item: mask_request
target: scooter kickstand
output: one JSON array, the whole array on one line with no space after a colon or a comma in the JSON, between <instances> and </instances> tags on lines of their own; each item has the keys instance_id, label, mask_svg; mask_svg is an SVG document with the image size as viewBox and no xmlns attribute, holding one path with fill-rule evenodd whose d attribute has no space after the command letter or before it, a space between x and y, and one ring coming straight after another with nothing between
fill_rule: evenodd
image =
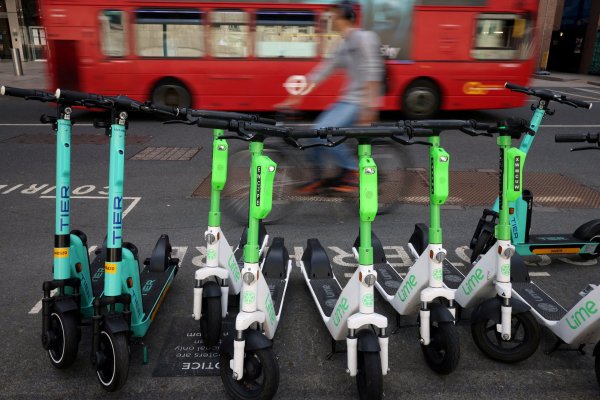
<instances>
[{"instance_id":1,"label":"scooter kickstand","mask_svg":"<svg viewBox=\"0 0 600 400\"><path fill-rule=\"evenodd\" d=\"M557 338L553 346L548 350L543 353L546 355L550 355L559 349L559 348L562 344L563 343L562 340L558 339Z\"/></svg>"}]
</instances>

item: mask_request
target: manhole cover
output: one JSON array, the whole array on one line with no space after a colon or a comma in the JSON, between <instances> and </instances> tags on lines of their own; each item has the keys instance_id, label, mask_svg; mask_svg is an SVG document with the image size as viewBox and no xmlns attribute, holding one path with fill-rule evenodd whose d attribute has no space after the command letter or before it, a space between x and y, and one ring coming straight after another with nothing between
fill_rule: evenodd
<instances>
[{"instance_id":1,"label":"manhole cover","mask_svg":"<svg viewBox=\"0 0 600 400\"><path fill-rule=\"evenodd\" d=\"M200 151L201 147L147 147L142 150L130 158L130 160L137 160L150 161L154 160L167 161L189 161Z\"/></svg>"},{"instance_id":2,"label":"manhole cover","mask_svg":"<svg viewBox=\"0 0 600 400\"><path fill-rule=\"evenodd\" d=\"M524 176L525 187L533 193L534 205L538 206L560 208L600 208L600 193L568 177L559 174L539 172L526 172ZM451 171L450 176L450 195L446 202L447 205L475 206L491 206L498 194L498 176L495 171ZM409 169L405 170L386 171L380 182L380 201L386 203L394 200L401 203L418 204L426 205L429 201L428 172L424 170ZM247 196L248 177L248 169L236 168L229 170L227 185L223 193L223 197L238 197ZM293 201L349 201L349 197L328 198L321 196L307 197L294 195L292 185L285 186L286 193L281 196ZM209 174L195 190L192 195L196 197L210 198L211 182Z\"/></svg>"},{"instance_id":3,"label":"manhole cover","mask_svg":"<svg viewBox=\"0 0 600 400\"><path fill-rule=\"evenodd\" d=\"M43 134L22 134L5 140L1 143L35 144L56 144L56 134ZM86 144L92 144L105 145L110 143L110 138L103 134L90 134L72 133L71 138L71 142L73 145ZM126 135L126 144L129 145L144 144L148 142L152 139L152 136Z\"/></svg>"}]
</instances>

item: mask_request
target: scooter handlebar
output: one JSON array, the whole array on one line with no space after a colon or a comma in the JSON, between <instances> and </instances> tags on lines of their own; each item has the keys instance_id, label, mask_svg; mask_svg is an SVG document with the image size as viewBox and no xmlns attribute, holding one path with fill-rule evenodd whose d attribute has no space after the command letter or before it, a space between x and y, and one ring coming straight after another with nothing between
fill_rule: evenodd
<instances>
[{"instance_id":1,"label":"scooter handlebar","mask_svg":"<svg viewBox=\"0 0 600 400\"><path fill-rule=\"evenodd\" d=\"M198 117L210 119L221 120L233 121L234 120L239 121L252 122L256 122L267 125L276 125L276 121L274 119L259 117L258 115L232 112L216 111L203 110L189 109L187 111L190 117Z\"/></svg>"},{"instance_id":2,"label":"scooter handlebar","mask_svg":"<svg viewBox=\"0 0 600 400\"><path fill-rule=\"evenodd\" d=\"M592 109L592 103L568 97L564 94L546 89L538 89L517 85L513 83L507 82L505 84L505 88L513 91L522 93L540 98L549 101L555 101L560 103L569 105L576 108Z\"/></svg>"},{"instance_id":3,"label":"scooter handlebar","mask_svg":"<svg viewBox=\"0 0 600 400\"><path fill-rule=\"evenodd\" d=\"M560 143L577 142L600 143L599 141L600 137L600 133L581 133L577 134L555 134L555 142Z\"/></svg>"},{"instance_id":4,"label":"scooter handlebar","mask_svg":"<svg viewBox=\"0 0 600 400\"><path fill-rule=\"evenodd\" d=\"M70 90L60 89L56 89L55 96L57 99L76 104L85 105L85 103L93 103L99 106L110 104L107 98L101 95L82 92Z\"/></svg>"},{"instance_id":5,"label":"scooter handlebar","mask_svg":"<svg viewBox=\"0 0 600 400\"><path fill-rule=\"evenodd\" d=\"M3 95L24 98L33 98L42 100L47 101L55 101L56 99L54 95L50 93L41 90L35 89L26 89L13 87L3 86L0 89L0 94Z\"/></svg>"}]
</instances>

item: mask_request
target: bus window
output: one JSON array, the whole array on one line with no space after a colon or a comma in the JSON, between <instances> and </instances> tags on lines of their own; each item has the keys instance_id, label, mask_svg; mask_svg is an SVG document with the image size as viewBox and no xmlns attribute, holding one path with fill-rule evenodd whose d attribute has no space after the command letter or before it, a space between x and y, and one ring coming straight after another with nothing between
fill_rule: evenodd
<instances>
[{"instance_id":1,"label":"bus window","mask_svg":"<svg viewBox=\"0 0 600 400\"><path fill-rule=\"evenodd\" d=\"M329 57L333 52L341 39L341 35L338 34L333 31L332 23L333 15L330 11L322 14L321 19L321 29L323 41L322 44L322 57Z\"/></svg>"},{"instance_id":2,"label":"bus window","mask_svg":"<svg viewBox=\"0 0 600 400\"><path fill-rule=\"evenodd\" d=\"M127 55L128 51L126 35L126 30L124 22L124 12L115 10L103 10L99 16L100 25L101 49L103 54L110 57L122 57Z\"/></svg>"},{"instance_id":3,"label":"bus window","mask_svg":"<svg viewBox=\"0 0 600 400\"><path fill-rule=\"evenodd\" d=\"M211 13L211 34L210 38L211 56L221 58L240 58L249 56L248 45L248 34L249 30L248 23L248 14L241 10L216 10Z\"/></svg>"},{"instance_id":4,"label":"bus window","mask_svg":"<svg viewBox=\"0 0 600 400\"><path fill-rule=\"evenodd\" d=\"M202 57L204 53L204 39L202 21L202 13L196 10L186 9L169 10L161 9L141 9L136 11L135 16L136 48L136 54L143 57Z\"/></svg>"},{"instance_id":5,"label":"bus window","mask_svg":"<svg viewBox=\"0 0 600 400\"><path fill-rule=\"evenodd\" d=\"M481 14L476 21L475 47L472 51L473 58L483 60L522 60L530 57L529 29L527 20L521 16L512 14Z\"/></svg>"},{"instance_id":6,"label":"bus window","mask_svg":"<svg viewBox=\"0 0 600 400\"><path fill-rule=\"evenodd\" d=\"M317 56L317 43L315 13L310 11L277 11L261 10L256 13L256 37L255 56L261 58L312 58Z\"/></svg>"}]
</instances>

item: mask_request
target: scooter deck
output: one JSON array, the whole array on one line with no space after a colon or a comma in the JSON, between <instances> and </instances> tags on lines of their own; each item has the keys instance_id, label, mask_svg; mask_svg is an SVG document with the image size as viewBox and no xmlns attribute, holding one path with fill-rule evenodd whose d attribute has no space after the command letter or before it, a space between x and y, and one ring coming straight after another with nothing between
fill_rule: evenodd
<instances>
[{"instance_id":1,"label":"scooter deck","mask_svg":"<svg viewBox=\"0 0 600 400\"><path fill-rule=\"evenodd\" d=\"M286 279L270 278L265 278L270 291L271 296L275 311L278 312L280 309L281 304L286 285Z\"/></svg>"},{"instance_id":2,"label":"scooter deck","mask_svg":"<svg viewBox=\"0 0 600 400\"><path fill-rule=\"evenodd\" d=\"M551 321L559 321L568 311L563 307L539 287L535 284L531 282L512 282L512 287L515 292L538 313L545 319Z\"/></svg>"},{"instance_id":3,"label":"scooter deck","mask_svg":"<svg viewBox=\"0 0 600 400\"><path fill-rule=\"evenodd\" d=\"M580 243L585 242L575 237L571 234L567 233L568 234L557 234L545 235L541 234L535 235L533 234L529 236L529 240L527 244L531 246L533 245L538 246L549 246L567 244L576 244Z\"/></svg>"},{"instance_id":4,"label":"scooter deck","mask_svg":"<svg viewBox=\"0 0 600 400\"><path fill-rule=\"evenodd\" d=\"M451 289L458 289L465 277L463 273L459 270L450 262L446 259L444 259L443 264L443 279L445 286Z\"/></svg>"},{"instance_id":5,"label":"scooter deck","mask_svg":"<svg viewBox=\"0 0 600 400\"><path fill-rule=\"evenodd\" d=\"M378 263L374 264L374 268L377 273L377 280L380 286L385 292L389 296L394 296L397 292L400 286L403 281L403 279L399 274L392 266L387 263Z\"/></svg>"},{"instance_id":6,"label":"scooter deck","mask_svg":"<svg viewBox=\"0 0 600 400\"><path fill-rule=\"evenodd\" d=\"M177 268L177 264L172 264L163 272L152 272L148 266L144 268L140 275L140 285L142 293L142 306L145 314L151 312L165 286L172 275L174 269ZM164 294L166 294L165 290Z\"/></svg>"},{"instance_id":7,"label":"scooter deck","mask_svg":"<svg viewBox=\"0 0 600 400\"><path fill-rule=\"evenodd\" d=\"M311 287L315 294L319 303L319 305L325 316L329 317L332 313L339 297L341 295L342 289L338 281L332 278L322 278L320 279L311 279L310 282Z\"/></svg>"}]
</instances>

